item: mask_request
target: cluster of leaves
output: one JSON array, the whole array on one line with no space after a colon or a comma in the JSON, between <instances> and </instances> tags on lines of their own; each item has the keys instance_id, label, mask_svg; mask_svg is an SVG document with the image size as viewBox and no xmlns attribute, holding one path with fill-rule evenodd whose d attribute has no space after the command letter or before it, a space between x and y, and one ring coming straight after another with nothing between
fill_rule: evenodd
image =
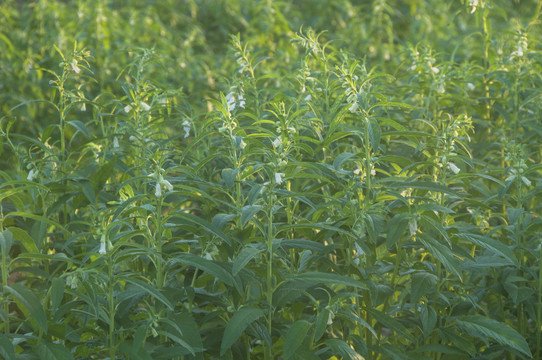
<instances>
[{"instance_id":1,"label":"cluster of leaves","mask_svg":"<svg viewBox=\"0 0 542 360\"><path fill-rule=\"evenodd\" d=\"M1 99L0 244L2 277L0 353L5 359L441 359L516 359L542 356L542 290L540 194L542 175L540 137L541 52L537 41L540 5L516 5L483 0L449 4L432 0L352 2L191 1L131 2L39 1L24 3L7 0L0 14L0 21L11 26L10 33L0 31Z\"/></svg>"}]
</instances>

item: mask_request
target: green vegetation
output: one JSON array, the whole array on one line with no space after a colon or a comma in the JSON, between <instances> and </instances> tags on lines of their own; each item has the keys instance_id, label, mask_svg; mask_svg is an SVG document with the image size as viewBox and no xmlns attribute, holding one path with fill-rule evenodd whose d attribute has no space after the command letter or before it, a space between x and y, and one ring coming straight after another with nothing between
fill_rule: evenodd
<instances>
[{"instance_id":1,"label":"green vegetation","mask_svg":"<svg viewBox=\"0 0 542 360\"><path fill-rule=\"evenodd\" d=\"M7 359L154 359L322 359L383 360L542 359L542 162L542 51L539 18L542 1L511 1L371 0L270 1L236 0L95 0L4 0L0 6L0 320L0 357Z\"/></svg>"}]
</instances>

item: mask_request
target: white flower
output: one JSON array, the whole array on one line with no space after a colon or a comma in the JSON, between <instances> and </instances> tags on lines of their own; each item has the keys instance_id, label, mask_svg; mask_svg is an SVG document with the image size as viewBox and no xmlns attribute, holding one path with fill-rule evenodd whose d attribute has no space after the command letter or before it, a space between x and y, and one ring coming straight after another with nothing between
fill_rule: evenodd
<instances>
[{"instance_id":1,"label":"white flower","mask_svg":"<svg viewBox=\"0 0 542 360\"><path fill-rule=\"evenodd\" d=\"M282 141L281 137L277 137L273 142L273 144L272 142L274 148L278 148L282 143Z\"/></svg>"},{"instance_id":2,"label":"white flower","mask_svg":"<svg viewBox=\"0 0 542 360\"><path fill-rule=\"evenodd\" d=\"M349 108L349 110L352 114L353 113L357 110L359 106L357 102L358 101L354 102Z\"/></svg>"},{"instance_id":3,"label":"white flower","mask_svg":"<svg viewBox=\"0 0 542 360\"><path fill-rule=\"evenodd\" d=\"M530 180L523 176L522 175L521 179L526 186L531 186L531 182Z\"/></svg>"},{"instance_id":4,"label":"white flower","mask_svg":"<svg viewBox=\"0 0 542 360\"><path fill-rule=\"evenodd\" d=\"M373 170L372 168L371 173L372 176L376 176L376 172L374 168Z\"/></svg>"},{"instance_id":5,"label":"white flower","mask_svg":"<svg viewBox=\"0 0 542 360\"><path fill-rule=\"evenodd\" d=\"M77 61L74 59L73 58L71 63L72 64L70 64L73 71L78 74L82 71L81 70L78 66Z\"/></svg>"},{"instance_id":6,"label":"white flower","mask_svg":"<svg viewBox=\"0 0 542 360\"><path fill-rule=\"evenodd\" d=\"M173 190L173 186L172 185L168 180L162 179L161 183L168 191L172 191Z\"/></svg>"},{"instance_id":7,"label":"white flower","mask_svg":"<svg viewBox=\"0 0 542 360\"><path fill-rule=\"evenodd\" d=\"M309 94L303 99L306 101L310 101L312 97L311 98L311 94Z\"/></svg>"},{"instance_id":8,"label":"white flower","mask_svg":"<svg viewBox=\"0 0 542 360\"><path fill-rule=\"evenodd\" d=\"M333 318L330 311L327 322L327 325L332 325L333 323Z\"/></svg>"},{"instance_id":9,"label":"white flower","mask_svg":"<svg viewBox=\"0 0 542 360\"><path fill-rule=\"evenodd\" d=\"M241 139L241 141L239 145L240 148L243 149L245 148L247 144L244 142L245 141Z\"/></svg>"},{"instance_id":10,"label":"white flower","mask_svg":"<svg viewBox=\"0 0 542 360\"><path fill-rule=\"evenodd\" d=\"M183 129L185 132L184 138L185 138L189 137L190 133L190 122L187 120L185 120L182 125L183 125Z\"/></svg>"},{"instance_id":11,"label":"white flower","mask_svg":"<svg viewBox=\"0 0 542 360\"><path fill-rule=\"evenodd\" d=\"M81 111L86 111L86 103L83 102L80 108Z\"/></svg>"},{"instance_id":12,"label":"white flower","mask_svg":"<svg viewBox=\"0 0 542 360\"><path fill-rule=\"evenodd\" d=\"M119 145L119 141L117 137L114 137L113 143L113 147L115 148L119 148L120 147Z\"/></svg>"},{"instance_id":13,"label":"white flower","mask_svg":"<svg viewBox=\"0 0 542 360\"><path fill-rule=\"evenodd\" d=\"M352 172L356 175L360 175L361 171L361 169L359 168L356 169Z\"/></svg>"},{"instance_id":14,"label":"white flower","mask_svg":"<svg viewBox=\"0 0 542 360\"><path fill-rule=\"evenodd\" d=\"M471 14L475 12L478 4L478 0L469 0L469 6L471 6L472 7L471 12Z\"/></svg>"},{"instance_id":15,"label":"white flower","mask_svg":"<svg viewBox=\"0 0 542 360\"><path fill-rule=\"evenodd\" d=\"M28 174L27 179L29 181L31 181L38 175L38 171L36 171L33 169L31 169Z\"/></svg>"},{"instance_id":16,"label":"white flower","mask_svg":"<svg viewBox=\"0 0 542 360\"><path fill-rule=\"evenodd\" d=\"M245 100L242 94L240 94L238 98L239 103L239 107L244 109L245 107Z\"/></svg>"},{"instance_id":17,"label":"white flower","mask_svg":"<svg viewBox=\"0 0 542 360\"><path fill-rule=\"evenodd\" d=\"M439 68L435 67L431 67L432 72L436 74L438 74L440 72Z\"/></svg>"},{"instance_id":18,"label":"white flower","mask_svg":"<svg viewBox=\"0 0 542 360\"><path fill-rule=\"evenodd\" d=\"M141 105L144 111L148 111L150 110L150 106L144 102L141 102Z\"/></svg>"},{"instance_id":19,"label":"white flower","mask_svg":"<svg viewBox=\"0 0 542 360\"><path fill-rule=\"evenodd\" d=\"M133 135L132 134L129 138L129 140L133 142L137 142L138 138Z\"/></svg>"},{"instance_id":20,"label":"white flower","mask_svg":"<svg viewBox=\"0 0 542 360\"><path fill-rule=\"evenodd\" d=\"M100 243L99 254L101 255L105 255L107 251L106 246L106 238L105 234L106 233L102 234Z\"/></svg>"},{"instance_id":21,"label":"white flower","mask_svg":"<svg viewBox=\"0 0 542 360\"><path fill-rule=\"evenodd\" d=\"M161 197L162 193L161 188L161 186L159 182L157 182L155 186L155 196L157 197Z\"/></svg>"},{"instance_id":22,"label":"white flower","mask_svg":"<svg viewBox=\"0 0 542 360\"><path fill-rule=\"evenodd\" d=\"M276 184L280 185L282 182L283 181L282 176L286 175L283 173L275 173L275 180Z\"/></svg>"},{"instance_id":23,"label":"white flower","mask_svg":"<svg viewBox=\"0 0 542 360\"><path fill-rule=\"evenodd\" d=\"M130 105L128 105L124 107L124 111L127 113L128 113L132 110L132 106Z\"/></svg>"},{"instance_id":24,"label":"white flower","mask_svg":"<svg viewBox=\"0 0 542 360\"><path fill-rule=\"evenodd\" d=\"M450 162L449 164L448 162L448 167L454 174L458 174L460 172L460 168L459 168L454 164Z\"/></svg>"},{"instance_id":25,"label":"white flower","mask_svg":"<svg viewBox=\"0 0 542 360\"><path fill-rule=\"evenodd\" d=\"M415 219L411 219L411 221L409 223L409 230L410 236L415 236L417 232L418 228L417 227L417 220Z\"/></svg>"},{"instance_id":26,"label":"white flower","mask_svg":"<svg viewBox=\"0 0 542 360\"><path fill-rule=\"evenodd\" d=\"M225 96L228 106L228 108L230 112L234 110L235 108L235 100L234 96L232 92L229 93Z\"/></svg>"},{"instance_id":27,"label":"white flower","mask_svg":"<svg viewBox=\"0 0 542 360\"><path fill-rule=\"evenodd\" d=\"M473 89L474 91L475 87L472 83L467 83L467 85L468 89L472 91Z\"/></svg>"}]
</instances>

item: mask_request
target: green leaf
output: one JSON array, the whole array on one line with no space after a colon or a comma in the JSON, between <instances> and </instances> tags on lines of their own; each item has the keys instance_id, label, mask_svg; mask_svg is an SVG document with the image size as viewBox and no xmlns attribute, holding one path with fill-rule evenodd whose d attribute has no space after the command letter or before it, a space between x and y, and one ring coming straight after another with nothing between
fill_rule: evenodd
<instances>
[{"instance_id":1,"label":"green leaf","mask_svg":"<svg viewBox=\"0 0 542 360\"><path fill-rule=\"evenodd\" d=\"M50 289L51 297L52 309L57 309L60 305L62 301L64 295L65 285L64 279L58 277L54 277L52 280L51 288Z\"/></svg>"},{"instance_id":2,"label":"green leaf","mask_svg":"<svg viewBox=\"0 0 542 360\"><path fill-rule=\"evenodd\" d=\"M387 228L387 234L386 245L389 250L395 245L409 225L409 214L402 213L404 214L398 214L393 217L389 222Z\"/></svg>"},{"instance_id":3,"label":"green leaf","mask_svg":"<svg viewBox=\"0 0 542 360\"><path fill-rule=\"evenodd\" d=\"M286 275L286 279L292 281L297 281L305 283L305 285L310 284L320 284L322 283L330 285L343 285L361 289L368 289L365 285L360 282L349 277L333 273L313 272L308 272L306 273L296 274L292 274Z\"/></svg>"},{"instance_id":4,"label":"green leaf","mask_svg":"<svg viewBox=\"0 0 542 360\"><path fill-rule=\"evenodd\" d=\"M344 359L357 360L364 360L364 357L357 353L352 347L342 340L338 339L328 339L324 341L325 345L329 346L334 354L341 355Z\"/></svg>"},{"instance_id":5,"label":"green leaf","mask_svg":"<svg viewBox=\"0 0 542 360\"><path fill-rule=\"evenodd\" d=\"M472 234L464 233L460 233L456 235L461 238L469 241L490 251L505 258L510 261L513 265L519 266L518 260L512 250L507 246L503 243L495 240L487 236Z\"/></svg>"},{"instance_id":6,"label":"green leaf","mask_svg":"<svg viewBox=\"0 0 542 360\"><path fill-rule=\"evenodd\" d=\"M212 260L208 260L194 254L186 253L182 254L176 255L174 262L177 262L188 265L193 266L210 274L216 277L229 286L233 286L235 281L232 275L229 273L222 267L213 261Z\"/></svg>"},{"instance_id":7,"label":"green leaf","mask_svg":"<svg viewBox=\"0 0 542 360\"><path fill-rule=\"evenodd\" d=\"M38 352L40 360L72 360L73 357L69 349L60 344L51 343L47 341L42 340L38 346Z\"/></svg>"},{"instance_id":8,"label":"green leaf","mask_svg":"<svg viewBox=\"0 0 542 360\"><path fill-rule=\"evenodd\" d=\"M425 337L429 337L431 333L435 327L437 322L437 316L436 312L432 307L425 304L423 304L420 312L422 325L422 329L425 336Z\"/></svg>"},{"instance_id":9,"label":"green leaf","mask_svg":"<svg viewBox=\"0 0 542 360\"><path fill-rule=\"evenodd\" d=\"M90 132L89 131L84 123L78 120L71 120L73 121L68 121L68 124L72 125L72 126L88 138L91 138Z\"/></svg>"},{"instance_id":10,"label":"green leaf","mask_svg":"<svg viewBox=\"0 0 542 360\"><path fill-rule=\"evenodd\" d=\"M311 324L304 320L299 320L292 324L289 328L284 341L283 354L283 358L286 360L293 356L298 348L299 348L305 339L310 328Z\"/></svg>"},{"instance_id":11,"label":"green leaf","mask_svg":"<svg viewBox=\"0 0 542 360\"><path fill-rule=\"evenodd\" d=\"M241 271L252 258L263 251L263 249L259 249L252 246L247 245L245 248L243 248L235 260L233 266L232 274L235 276Z\"/></svg>"},{"instance_id":12,"label":"green leaf","mask_svg":"<svg viewBox=\"0 0 542 360\"><path fill-rule=\"evenodd\" d=\"M36 294L35 294L29 289L21 284L17 283L10 286L4 286L4 291L12 294L15 299L24 307L23 312L27 312L30 313L32 319L36 321L40 329L45 333L47 332L47 317L42 307L40 300Z\"/></svg>"},{"instance_id":13,"label":"green leaf","mask_svg":"<svg viewBox=\"0 0 542 360\"><path fill-rule=\"evenodd\" d=\"M345 162L349 159L356 155L355 154L347 152L344 152L336 156L333 162L333 166L335 170L339 171L344 163Z\"/></svg>"},{"instance_id":14,"label":"green leaf","mask_svg":"<svg viewBox=\"0 0 542 360\"><path fill-rule=\"evenodd\" d=\"M114 169L116 165L117 158L113 158L113 159L100 167L92 177L91 181L93 189L98 192L102 190L106 182L114 173Z\"/></svg>"},{"instance_id":15,"label":"green leaf","mask_svg":"<svg viewBox=\"0 0 542 360\"><path fill-rule=\"evenodd\" d=\"M61 225L58 223L52 220L42 216L34 214L23 212L11 212L4 217L6 218L10 217L14 217L21 216L19 217L29 218L37 221L41 221L57 228L68 233L69 233L69 231Z\"/></svg>"},{"instance_id":16,"label":"green leaf","mask_svg":"<svg viewBox=\"0 0 542 360\"><path fill-rule=\"evenodd\" d=\"M490 338L502 345L510 347L522 353L531 358L532 356L529 346L521 334L506 324L493 319L480 316L462 316L456 320L458 328L472 336L483 339Z\"/></svg>"},{"instance_id":17,"label":"green leaf","mask_svg":"<svg viewBox=\"0 0 542 360\"><path fill-rule=\"evenodd\" d=\"M454 257L450 248L442 244L437 240L429 236L422 234L418 234L417 238L424 246L427 250L441 262L448 271L456 275L460 279L462 279L461 272L458 259Z\"/></svg>"},{"instance_id":18,"label":"green leaf","mask_svg":"<svg viewBox=\"0 0 542 360\"><path fill-rule=\"evenodd\" d=\"M96 204L96 194L91 181L87 179L85 179L78 182L79 187L89 202L93 204Z\"/></svg>"},{"instance_id":19,"label":"green leaf","mask_svg":"<svg viewBox=\"0 0 542 360\"><path fill-rule=\"evenodd\" d=\"M247 205L242 208L241 219L241 224L244 228L246 224L251 220L253 216L261 210L262 210L263 206L259 205Z\"/></svg>"},{"instance_id":20,"label":"green leaf","mask_svg":"<svg viewBox=\"0 0 542 360\"><path fill-rule=\"evenodd\" d=\"M39 251L34 241L30 235L25 231L19 228L13 227L8 227L7 230L9 230L12 234L15 240L17 240L21 242L27 252L32 253L39 253Z\"/></svg>"},{"instance_id":21,"label":"green leaf","mask_svg":"<svg viewBox=\"0 0 542 360\"><path fill-rule=\"evenodd\" d=\"M151 296L162 303L171 310L175 309L174 308L170 301L154 287L147 283L143 281L130 277L126 276L121 279L138 287L143 290Z\"/></svg>"},{"instance_id":22,"label":"green leaf","mask_svg":"<svg viewBox=\"0 0 542 360\"><path fill-rule=\"evenodd\" d=\"M412 274L412 280L410 292L411 303L417 303L420 298L424 295L430 293L434 290L434 286L438 283L438 278L433 274L429 273L425 271L420 271Z\"/></svg>"},{"instance_id":23,"label":"green leaf","mask_svg":"<svg viewBox=\"0 0 542 360\"><path fill-rule=\"evenodd\" d=\"M314 340L315 342L319 340L323 335L324 334L327 327L328 319L329 321L330 312L329 310L324 308L318 312L318 314L316 318L314 334Z\"/></svg>"},{"instance_id":24,"label":"green leaf","mask_svg":"<svg viewBox=\"0 0 542 360\"><path fill-rule=\"evenodd\" d=\"M200 226L206 231L213 235L217 236L229 245L231 245L231 240L218 228L207 221L195 215L183 212L176 212L175 217L181 220L195 225Z\"/></svg>"},{"instance_id":25,"label":"green leaf","mask_svg":"<svg viewBox=\"0 0 542 360\"><path fill-rule=\"evenodd\" d=\"M459 196L458 193L452 190L447 187L436 182L424 181L409 181L405 182L399 183L394 182L386 185L390 187L407 188L417 189L435 192L445 193L456 196Z\"/></svg>"},{"instance_id":26,"label":"green leaf","mask_svg":"<svg viewBox=\"0 0 542 360\"><path fill-rule=\"evenodd\" d=\"M7 259L10 250L14 242L14 239L12 233L7 229L2 232L0 232L0 254L5 254Z\"/></svg>"},{"instance_id":27,"label":"green leaf","mask_svg":"<svg viewBox=\"0 0 542 360\"><path fill-rule=\"evenodd\" d=\"M236 179L239 169L234 169L226 168L228 169L223 169L221 173L227 187L230 188L232 187Z\"/></svg>"},{"instance_id":28,"label":"green leaf","mask_svg":"<svg viewBox=\"0 0 542 360\"><path fill-rule=\"evenodd\" d=\"M370 144L372 148L373 152L377 152L378 148L380 144L381 131L380 126L377 120L372 118L367 121L367 122L369 137Z\"/></svg>"},{"instance_id":29,"label":"green leaf","mask_svg":"<svg viewBox=\"0 0 542 360\"><path fill-rule=\"evenodd\" d=\"M224 225L236 217L236 215L234 214L216 214L213 218L211 223L214 228L221 230L224 226Z\"/></svg>"},{"instance_id":30,"label":"green leaf","mask_svg":"<svg viewBox=\"0 0 542 360\"><path fill-rule=\"evenodd\" d=\"M264 310L248 307L244 307L246 308L242 308L235 313L229 321L224 331L220 351L220 355L223 356L226 352L237 340L245 330L247 326L265 314Z\"/></svg>"},{"instance_id":31,"label":"green leaf","mask_svg":"<svg viewBox=\"0 0 542 360\"><path fill-rule=\"evenodd\" d=\"M373 316L375 320L376 320L380 323L385 327L395 331L397 333L410 341L415 341L414 337L408 332L407 328L398 321L387 314L378 310L370 308L364 308L369 314Z\"/></svg>"},{"instance_id":32,"label":"green leaf","mask_svg":"<svg viewBox=\"0 0 542 360\"><path fill-rule=\"evenodd\" d=\"M5 359L16 359L15 354L14 347L9 338L5 336L6 335L0 333L0 357L2 357Z\"/></svg>"},{"instance_id":33,"label":"green leaf","mask_svg":"<svg viewBox=\"0 0 542 360\"><path fill-rule=\"evenodd\" d=\"M185 339L192 347L196 353L196 359L203 359L203 344L201 336L199 330L198 332L197 324L191 314L187 312L183 312L175 317L175 321L181 330Z\"/></svg>"}]
</instances>

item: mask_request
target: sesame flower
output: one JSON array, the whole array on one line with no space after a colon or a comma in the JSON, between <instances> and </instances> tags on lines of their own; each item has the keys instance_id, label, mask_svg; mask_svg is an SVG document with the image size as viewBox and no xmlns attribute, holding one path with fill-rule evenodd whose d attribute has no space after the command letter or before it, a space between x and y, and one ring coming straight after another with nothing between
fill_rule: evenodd
<instances>
[{"instance_id":1,"label":"sesame flower","mask_svg":"<svg viewBox=\"0 0 542 360\"><path fill-rule=\"evenodd\" d=\"M450 169L454 174L458 174L460 171L460 169L454 164L450 162L449 164L448 162L448 169Z\"/></svg>"},{"instance_id":2,"label":"sesame flower","mask_svg":"<svg viewBox=\"0 0 542 360\"><path fill-rule=\"evenodd\" d=\"M120 147L118 138L116 137L114 137L113 143L113 147L115 148L119 148Z\"/></svg>"},{"instance_id":3,"label":"sesame flower","mask_svg":"<svg viewBox=\"0 0 542 360\"><path fill-rule=\"evenodd\" d=\"M98 251L100 255L105 255L107 251L106 246L106 236L104 232L101 237L100 246L99 251Z\"/></svg>"},{"instance_id":4,"label":"sesame flower","mask_svg":"<svg viewBox=\"0 0 542 360\"><path fill-rule=\"evenodd\" d=\"M187 120L185 120L182 125L183 125L183 129L185 132L184 138L185 138L189 137L190 133L190 122Z\"/></svg>"},{"instance_id":5,"label":"sesame flower","mask_svg":"<svg viewBox=\"0 0 542 360\"><path fill-rule=\"evenodd\" d=\"M159 182L157 182L155 186L155 196L157 197L161 197L162 193L161 186Z\"/></svg>"},{"instance_id":6,"label":"sesame flower","mask_svg":"<svg viewBox=\"0 0 542 360\"><path fill-rule=\"evenodd\" d=\"M275 180L276 184L280 185L283 181L282 176L286 175L283 173L275 173Z\"/></svg>"},{"instance_id":7,"label":"sesame flower","mask_svg":"<svg viewBox=\"0 0 542 360\"><path fill-rule=\"evenodd\" d=\"M73 71L78 74L82 71L81 70L78 66L76 59L72 59L71 64L70 64Z\"/></svg>"},{"instance_id":8,"label":"sesame flower","mask_svg":"<svg viewBox=\"0 0 542 360\"><path fill-rule=\"evenodd\" d=\"M230 112L234 110L236 105L235 104L235 98L232 92L229 93L225 96L228 105L228 109Z\"/></svg>"},{"instance_id":9,"label":"sesame flower","mask_svg":"<svg viewBox=\"0 0 542 360\"><path fill-rule=\"evenodd\" d=\"M469 13L473 14L475 12L478 5L478 0L469 0L469 6L471 6L471 12Z\"/></svg>"},{"instance_id":10,"label":"sesame flower","mask_svg":"<svg viewBox=\"0 0 542 360\"><path fill-rule=\"evenodd\" d=\"M354 102L349 108L349 110L352 114L353 113L357 110L359 106L357 102L358 101Z\"/></svg>"},{"instance_id":11,"label":"sesame flower","mask_svg":"<svg viewBox=\"0 0 542 360\"><path fill-rule=\"evenodd\" d=\"M172 185L168 180L162 179L161 184L163 186L169 191L172 191L173 190L173 186Z\"/></svg>"},{"instance_id":12,"label":"sesame flower","mask_svg":"<svg viewBox=\"0 0 542 360\"><path fill-rule=\"evenodd\" d=\"M273 142L273 144L272 142L274 148L278 148L282 143L282 139L279 137L277 137Z\"/></svg>"},{"instance_id":13,"label":"sesame flower","mask_svg":"<svg viewBox=\"0 0 542 360\"><path fill-rule=\"evenodd\" d=\"M303 99L306 101L310 101L312 99L311 94L309 94Z\"/></svg>"},{"instance_id":14,"label":"sesame flower","mask_svg":"<svg viewBox=\"0 0 542 360\"><path fill-rule=\"evenodd\" d=\"M418 229L417 225L417 221L414 217L414 219L411 219L410 223L409 221L409 232L410 236L415 236L417 233Z\"/></svg>"},{"instance_id":15,"label":"sesame flower","mask_svg":"<svg viewBox=\"0 0 542 360\"><path fill-rule=\"evenodd\" d=\"M38 175L38 171L34 170L35 169L31 169L28 174L27 179L29 181L33 181L34 178Z\"/></svg>"},{"instance_id":16,"label":"sesame flower","mask_svg":"<svg viewBox=\"0 0 542 360\"><path fill-rule=\"evenodd\" d=\"M150 110L150 106L146 103L145 102L141 102L141 105L144 111L148 111Z\"/></svg>"},{"instance_id":17,"label":"sesame flower","mask_svg":"<svg viewBox=\"0 0 542 360\"><path fill-rule=\"evenodd\" d=\"M247 144L245 143L243 139L241 139L239 146L242 150L243 149L245 148Z\"/></svg>"},{"instance_id":18,"label":"sesame flower","mask_svg":"<svg viewBox=\"0 0 542 360\"><path fill-rule=\"evenodd\" d=\"M128 113L132 110L132 106L131 105L127 105L124 107L124 111L127 113Z\"/></svg>"},{"instance_id":19,"label":"sesame flower","mask_svg":"<svg viewBox=\"0 0 542 360\"><path fill-rule=\"evenodd\" d=\"M467 83L467 88L472 91L473 90L475 89L475 86L471 83Z\"/></svg>"}]
</instances>

